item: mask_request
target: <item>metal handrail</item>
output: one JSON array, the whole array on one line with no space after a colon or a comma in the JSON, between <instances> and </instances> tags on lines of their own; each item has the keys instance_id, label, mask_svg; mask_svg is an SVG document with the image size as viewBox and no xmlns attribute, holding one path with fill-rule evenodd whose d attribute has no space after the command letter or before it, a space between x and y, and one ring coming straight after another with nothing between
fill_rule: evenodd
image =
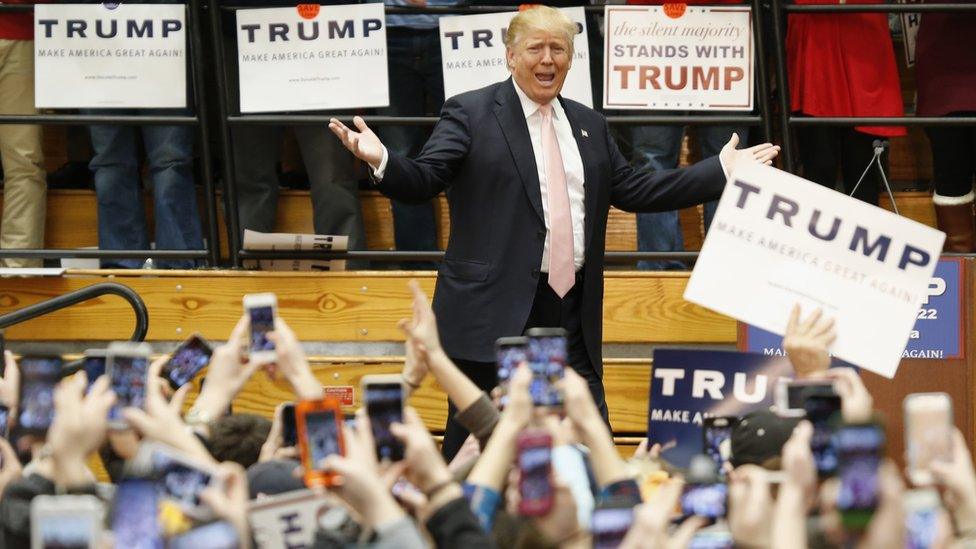
<instances>
[{"instance_id":1,"label":"metal handrail","mask_svg":"<svg viewBox=\"0 0 976 549\"><path fill-rule=\"evenodd\" d=\"M103 295L117 295L127 301L134 311L136 319L136 325L130 340L138 342L144 341L148 328L148 312L145 304L140 295L127 286L113 282L106 282L95 284L31 305L10 313L0 315L0 328L4 328L42 316Z\"/></svg>"}]
</instances>

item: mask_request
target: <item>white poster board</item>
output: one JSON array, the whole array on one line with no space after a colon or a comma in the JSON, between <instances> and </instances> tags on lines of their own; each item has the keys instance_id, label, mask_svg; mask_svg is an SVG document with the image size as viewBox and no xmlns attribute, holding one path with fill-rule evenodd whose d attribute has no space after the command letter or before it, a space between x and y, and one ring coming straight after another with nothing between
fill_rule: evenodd
<instances>
[{"instance_id":1,"label":"white poster board","mask_svg":"<svg viewBox=\"0 0 976 549\"><path fill-rule=\"evenodd\" d=\"M334 506L326 497L316 495L310 490L298 490L269 497L250 501L248 516L257 546L263 549L290 549L300 547L312 547L318 525L317 520L318 516Z\"/></svg>"},{"instance_id":2,"label":"white poster board","mask_svg":"<svg viewBox=\"0 0 976 549\"><path fill-rule=\"evenodd\" d=\"M384 7L382 3L320 6L305 4L295 7L237 10L237 22L240 112L247 113L383 107L389 105L389 95Z\"/></svg>"},{"instance_id":3,"label":"white poster board","mask_svg":"<svg viewBox=\"0 0 976 549\"><path fill-rule=\"evenodd\" d=\"M684 4L666 4L662 6L605 6L604 107L613 109L731 111L749 111L753 109L754 95L754 50L752 28L753 20L750 8L739 6L688 6Z\"/></svg>"},{"instance_id":4,"label":"white poster board","mask_svg":"<svg viewBox=\"0 0 976 549\"><path fill-rule=\"evenodd\" d=\"M907 68L914 66L916 59L916 51L917 37L922 15L922 13L900 13L902 28L902 38L904 54ZM907 4L919 4L922 0L899 0L900 3Z\"/></svg>"},{"instance_id":5,"label":"white poster board","mask_svg":"<svg viewBox=\"0 0 976 549\"><path fill-rule=\"evenodd\" d=\"M187 106L186 87L186 39L185 6L178 4L129 4L59 5L38 4L34 9L35 53L35 105L39 108L183 108Z\"/></svg>"},{"instance_id":6,"label":"white poster board","mask_svg":"<svg viewBox=\"0 0 976 549\"><path fill-rule=\"evenodd\" d=\"M508 78L510 74L506 62L506 49L502 39L515 12L440 17L440 33L445 99L457 94L481 88ZM574 52L572 64L561 92L562 96L579 102L589 107L593 107L593 96L590 75L590 62L584 9L580 7L561 9L577 24L579 31L574 40Z\"/></svg>"},{"instance_id":7,"label":"white poster board","mask_svg":"<svg viewBox=\"0 0 976 549\"><path fill-rule=\"evenodd\" d=\"M922 303L928 296L928 288L946 236L942 232L771 167L755 164L739 165L724 192L684 295L685 299L771 332L783 334L792 305L800 303L805 316L817 307L836 320L837 339L831 350L835 356L887 377L894 376Z\"/></svg>"}]
</instances>

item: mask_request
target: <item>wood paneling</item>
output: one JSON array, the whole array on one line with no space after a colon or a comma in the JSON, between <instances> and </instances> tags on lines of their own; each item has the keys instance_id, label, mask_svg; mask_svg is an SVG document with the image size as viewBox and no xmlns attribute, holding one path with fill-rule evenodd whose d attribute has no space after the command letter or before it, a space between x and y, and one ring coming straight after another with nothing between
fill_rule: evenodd
<instances>
[{"instance_id":1,"label":"wood paneling","mask_svg":"<svg viewBox=\"0 0 976 549\"><path fill-rule=\"evenodd\" d=\"M416 276L428 292L433 292L433 274L401 272L283 273L223 271L136 271L72 271L65 277L0 278L0 314L95 283L110 280L126 284L139 293L146 302L150 317L149 340L177 340L197 331L214 340L224 340L242 313L241 297L248 292L276 292L281 313L303 341L403 341L395 322L410 315L410 297L405 283ZM687 273L643 273L607 272L604 306L604 341L614 343L735 343L735 322L681 299L688 277ZM129 338L134 322L131 310L122 299L107 295L10 328L6 335L13 340L112 340Z\"/></svg>"}]
</instances>

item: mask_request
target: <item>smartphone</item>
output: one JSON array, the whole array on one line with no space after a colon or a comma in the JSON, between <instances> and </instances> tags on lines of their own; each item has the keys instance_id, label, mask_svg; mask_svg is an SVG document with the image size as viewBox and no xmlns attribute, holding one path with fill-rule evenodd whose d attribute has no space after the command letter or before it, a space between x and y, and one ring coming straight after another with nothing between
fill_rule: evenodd
<instances>
[{"instance_id":1,"label":"smartphone","mask_svg":"<svg viewBox=\"0 0 976 549\"><path fill-rule=\"evenodd\" d=\"M22 356L19 366L21 371L20 402L19 412L16 423L18 431L23 434L44 435L52 423L55 411L54 400L54 388L61 379L62 359L59 355L51 353L32 353Z\"/></svg>"},{"instance_id":2,"label":"smartphone","mask_svg":"<svg viewBox=\"0 0 976 549\"><path fill-rule=\"evenodd\" d=\"M868 525L878 504L879 498L879 469L883 455L885 440L884 432L880 426L875 424L843 425L833 434L833 442L838 458L837 474L840 480L836 506L841 515L843 527L851 531L861 531Z\"/></svg>"},{"instance_id":3,"label":"smartphone","mask_svg":"<svg viewBox=\"0 0 976 549\"><path fill-rule=\"evenodd\" d=\"M498 386L500 390L500 407L504 409L507 405L509 400L508 389L511 379L519 364L528 360L528 339L524 337L504 337L496 340L496 357Z\"/></svg>"},{"instance_id":4,"label":"smartphone","mask_svg":"<svg viewBox=\"0 0 976 549\"><path fill-rule=\"evenodd\" d=\"M715 463L721 476L724 464L731 458L731 434L739 418L732 416L723 417L709 417L704 419L702 428L703 440L703 453L711 458Z\"/></svg>"},{"instance_id":5,"label":"smartphone","mask_svg":"<svg viewBox=\"0 0 976 549\"><path fill-rule=\"evenodd\" d=\"M170 359L164 367L161 375L167 379L174 390L190 382L196 374L209 364L213 350L208 341L199 334L193 334L182 343L172 354Z\"/></svg>"},{"instance_id":6,"label":"smartphone","mask_svg":"<svg viewBox=\"0 0 976 549\"><path fill-rule=\"evenodd\" d=\"M298 437L296 421L295 405L292 401L282 406L282 435L284 447L292 447L297 446Z\"/></svg>"},{"instance_id":7,"label":"smartphone","mask_svg":"<svg viewBox=\"0 0 976 549\"><path fill-rule=\"evenodd\" d=\"M804 401L811 396L819 395L836 396L833 386L833 380L797 380L785 378L779 378L776 386L775 397L776 414L782 417L804 417L805 413L803 406Z\"/></svg>"},{"instance_id":8,"label":"smartphone","mask_svg":"<svg viewBox=\"0 0 976 549\"><path fill-rule=\"evenodd\" d=\"M88 382L88 389L90 389L97 379L106 373L107 349L88 349L84 351L82 367L86 374Z\"/></svg>"},{"instance_id":9,"label":"smartphone","mask_svg":"<svg viewBox=\"0 0 976 549\"><path fill-rule=\"evenodd\" d=\"M6 348L5 331L0 328L0 377L5 376L6 356Z\"/></svg>"},{"instance_id":10,"label":"smartphone","mask_svg":"<svg viewBox=\"0 0 976 549\"><path fill-rule=\"evenodd\" d=\"M212 511L200 498L200 494L206 487L219 485L222 480L217 471L211 466L188 457L179 451L163 444L152 442L146 442L141 445L137 454L133 461L133 469L142 475L155 479L157 492L162 500L174 503L182 509L186 515L201 520L212 518Z\"/></svg>"},{"instance_id":11,"label":"smartphone","mask_svg":"<svg viewBox=\"0 0 976 549\"><path fill-rule=\"evenodd\" d=\"M274 343L267 337L267 333L274 330L277 304L276 294L270 293L260 293L258 294L248 294L243 297L243 303L250 320L250 352L249 359L254 362L261 363L270 363L276 360L276 353Z\"/></svg>"},{"instance_id":12,"label":"smartphone","mask_svg":"<svg viewBox=\"0 0 976 549\"><path fill-rule=\"evenodd\" d=\"M9 433L10 420L9 413L9 407L4 405L0 405L0 438L8 439ZM0 459L0 465L2 465L2 459Z\"/></svg>"},{"instance_id":13,"label":"smartphone","mask_svg":"<svg viewBox=\"0 0 976 549\"><path fill-rule=\"evenodd\" d=\"M907 474L912 483L917 486L931 485L934 480L929 469L930 464L934 461L952 461L953 414L951 397L945 393L917 393L906 396L903 403L904 408Z\"/></svg>"},{"instance_id":14,"label":"smartphone","mask_svg":"<svg viewBox=\"0 0 976 549\"><path fill-rule=\"evenodd\" d=\"M687 549L733 549L735 545L731 532L726 528L722 527L717 529L707 529L698 531L692 539ZM720 525L711 527L714 528Z\"/></svg>"},{"instance_id":15,"label":"smartphone","mask_svg":"<svg viewBox=\"0 0 976 549\"><path fill-rule=\"evenodd\" d=\"M104 509L100 499L91 495L39 495L30 502L31 549L63 548L96 549L102 534L104 518Z\"/></svg>"},{"instance_id":16,"label":"smartphone","mask_svg":"<svg viewBox=\"0 0 976 549\"><path fill-rule=\"evenodd\" d=\"M560 407L564 404L562 391L554 384L563 378L565 366L567 362L567 344L566 331L561 328L531 328L525 333L528 340L528 360L533 376L530 386L530 392L535 406Z\"/></svg>"},{"instance_id":17,"label":"smartphone","mask_svg":"<svg viewBox=\"0 0 976 549\"><path fill-rule=\"evenodd\" d=\"M631 498L623 497L611 497L602 499L597 503L592 514L590 530L591 530L593 549L616 549L622 542L632 525L634 517L634 503Z\"/></svg>"},{"instance_id":18,"label":"smartphone","mask_svg":"<svg viewBox=\"0 0 976 549\"><path fill-rule=\"evenodd\" d=\"M401 375L367 375L362 378L361 385L368 417L376 451L377 458L381 461L401 461L404 456L404 447L401 441L394 436L390 427L393 422L403 423L404 392Z\"/></svg>"},{"instance_id":19,"label":"smartphone","mask_svg":"<svg viewBox=\"0 0 976 549\"><path fill-rule=\"evenodd\" d=\"M818 395L807 398L803 405L807 419L811 423L813 430L810 441L811 450L818 474L821 479L832 476L836 473L838 461L837 452L833 445L832 438L835 426L840 423L841 403L840 397Z\"/></svg>"},{"instance_id":20,"label":"smartphone","mask_svg":"<svg viewBox=\"0 0 976 549\"><path fill-rule=\"evenodd\" d=\"M217 521L192 529L185 533L172 537L167 545L167 549L196 549L200 548L215 549L236 549L241 545L236 529L227 521Z\"/></svg>"},{"instance_id":21,"label":"smartphone","mask_svg":"<svg viewBox=\"0 0 976 549\"><path fill-rule=\"evenodd\" d=\"M116 547L147 549L163 549L163 544L161 529L159 522L159 508L156 484L152 479L138 478L124 478L118 485L113 503L111 518L111 527Z\"/></svg>"},{"instance_id":22,"label":"smartphone","mask_svg":"<svg viewBox=\"0 0 976 549\"><path fill-rule=\"evenodd\" d=\"M940 513L942 507L940 497L937 491L933 489L918 489L905 492L903 501L905 517L906 533L905 549L929 549L936 546L937 540L940 535Z\"/></svg>"},{"instance_id":23,"label":"smartphone","mask_svg":"<svg viewBox=\"0 0 976 549\"><path fill-rule=\"evenodd\" d=\"M344 455L344 440L342 432L342 413L340 403L332 398L327 397L321 400L296 402L296 419L300 457L305 471L304 479L307 486L332 486L336 484L337 474L320 469L320 462L328 456L333 454Z\"/></svg>"},{"instance_id":24,"label":"smartphone","mask_svg":"<svg viewBox=\"0 0 976 549\"><path fill-rule=\"evenodd\" d=\"M529 429L521 432L517 439L518 465L520 474L519 479L520 502L518 508L520 516L545 516L553 506L554 494L552 482L552 466L551 461L552 439L547 431L538 429Z\"/></svg>"},{"instance_id":25,"label":"smartphone","mask_svg":"<svg viewBox=\"0 0 976 549\"><path fill-rule=\"evenodd\" d=\"M122 415L122 411L127 407L140 408L144 406L151 352L151 347L148 343L115 342L110 344L107 351L106 366L106 373L110 379L111 390L116 394L116 402L109 411L108 421L111 428L118 429L125 429L129 427Z\"/></svg>"},{"instance_id":26,"label":"smartphone","mask_svg":"<svg viewBox=\"0 0 976 549\"><path fill-rule=\"evenodd\" d=\"M689 482L684 487L680 502L683 517L699 516L714 521L725 517L727 512L727 504L728 488L726 484L717 479L712 482L695 483Z\"/></svg>"}]
</instances>

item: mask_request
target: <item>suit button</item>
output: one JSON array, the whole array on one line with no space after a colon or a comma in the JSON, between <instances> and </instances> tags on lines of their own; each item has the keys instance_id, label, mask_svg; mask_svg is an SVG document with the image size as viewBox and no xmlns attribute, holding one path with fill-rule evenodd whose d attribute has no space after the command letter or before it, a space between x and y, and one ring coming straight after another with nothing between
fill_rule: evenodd
<instances>
[{"instance_id":1,"label":"suit button","mask_svg":"<svg viewBox=\"0 0 976 549\"><path fill-rule=\"evenodd\" d=\"M537 238L540 240L544 240L546 234L544 230L539 230L537 233Z\"/></svg>"},{"instance_id":2,"label":"suit button","mask_svg":"<svg viewBox=\"0 0 976 549\"><path fill-rule=\"evenodd\" d=\"M531 273L533 278L538 279L540 274L540 270L538 269L533 269L532 273Z\"/></svg>"}]
</instances>

